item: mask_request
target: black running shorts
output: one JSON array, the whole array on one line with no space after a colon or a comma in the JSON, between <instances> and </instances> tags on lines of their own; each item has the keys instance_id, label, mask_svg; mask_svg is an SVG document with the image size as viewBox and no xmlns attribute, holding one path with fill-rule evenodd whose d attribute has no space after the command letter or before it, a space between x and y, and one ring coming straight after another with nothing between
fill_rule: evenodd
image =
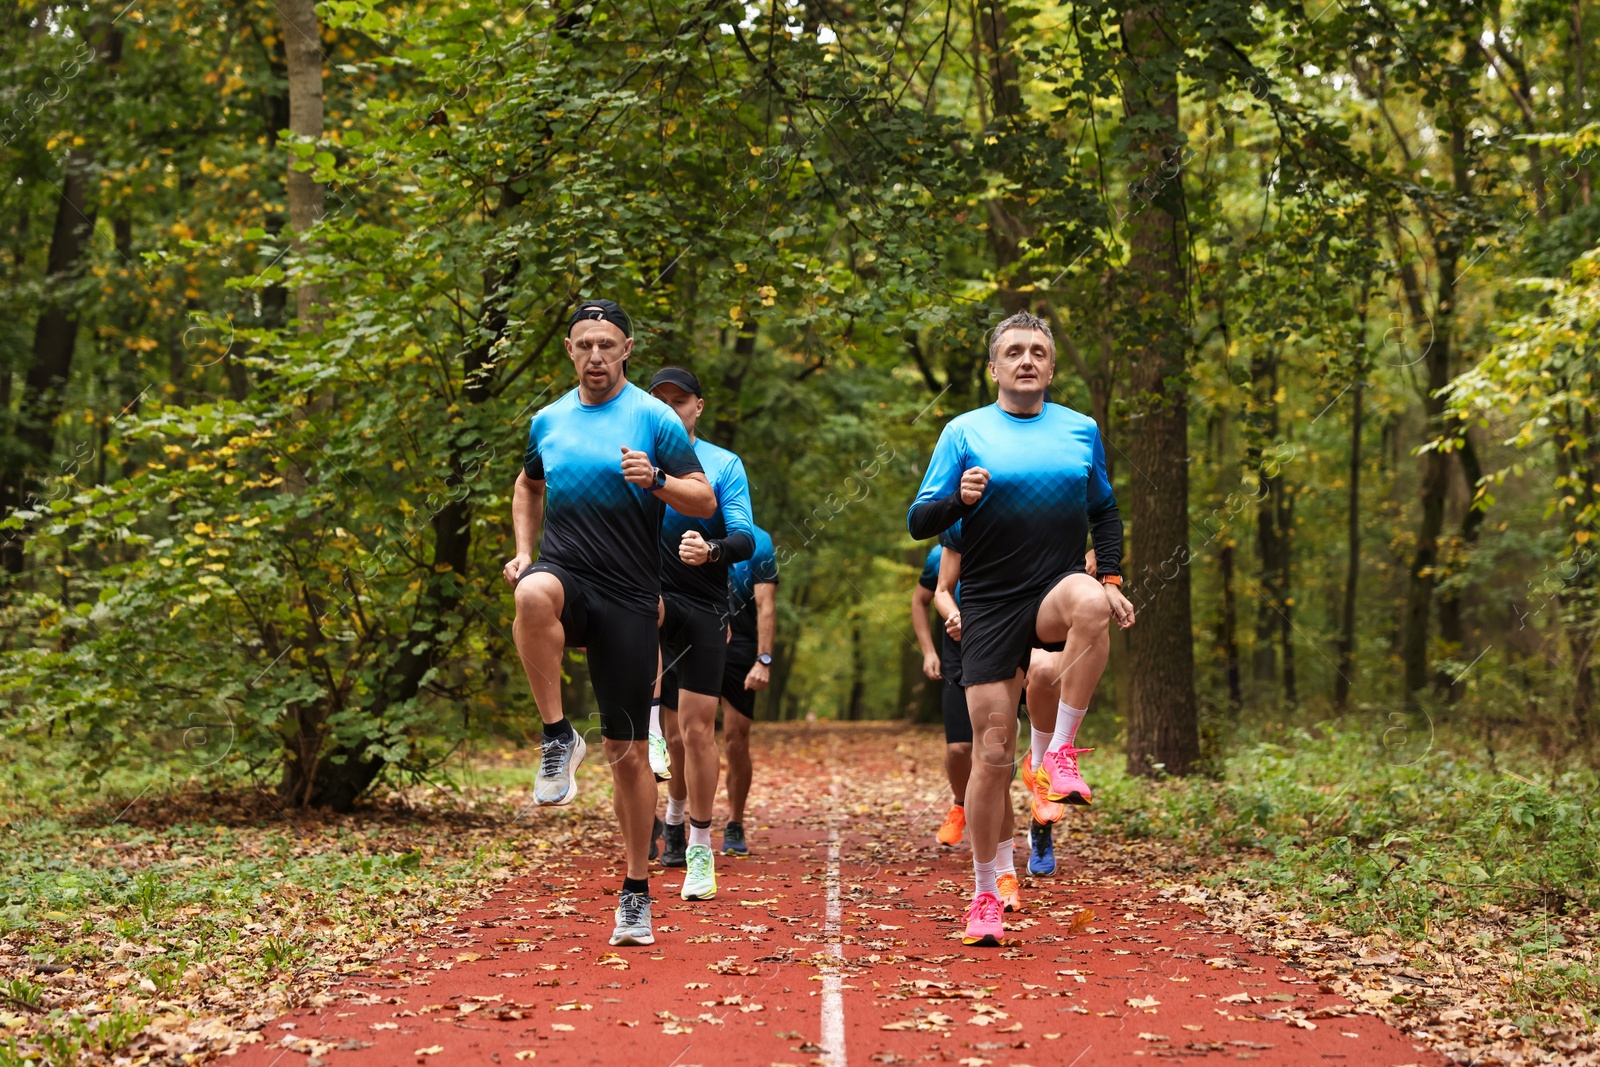
<instances>
[{"instance_id":1,"label":"black running shorts","mask_svg":"<svg viewBox=\"0 0 1600 1067\"><path fill-rule=\"evenodd\" d=\"M655 668L653 652L658 640L655 617L608 598L572 576L566 569L554 563L534 562L517 577L519 582L532 573L552 573L560 582L564 592L561 618L566 646L586 649L591 683L600 714L602 737L613 740L628 741L647 739Z\"/></svg>"},{"instance_id":2,"label":"black running shorts","mask_svg":"<svg viewBox=\"0 0 1600 1067\"><path fill-rule=\"evenodd\" d=\"M752 719L757 695L755 690L746 689L744 683L749 672L756 662L757 648L755 641L736 633L728 646L721 688L721 697L734 709L748 719Z\"/></svg>"},{"instance_id":3,"label":"black running shorts","mask_svg":"<svg viewBox=\"0 0 1600 1067\"><path fill-rule=\"evenodd\" d=\"M962 681L961 660L961 643L944 632L941 636L941 671L943 680L941 684L941 704L946 744L970 743L974 738Z\"/></svg>"},{"instance_id":4,"label":"black running shorts","mask_svg":"<svg viewBox=\"0 0 1600 1067\"><path fill-rule=\"evenodd\" d=\"M664 613L660 633L660 644L664 670L671 668L680 690L715 697L721 694L729 631L722 615L697 606L691 601L672 593L663 595Z\"/></svg>"},{"instance_id":5,"label":"black running shorts","mask_svg":"<svg viewBox=\"0 0 1600 1067\"><path fill-rule=\"evenodd\" d=\"M1009 680L1028 665L1031 647L1041 647L1051 651L1060 651L1062 643L1043 643L1036 635L1037 615L1044 599L1059 583L1072 574L1081 572L1081 568L1060 575L1036 594L982 606L970 604L970 595L962 610L961 671L962 685L969 686Z\"/></svg>"}]
</instances>

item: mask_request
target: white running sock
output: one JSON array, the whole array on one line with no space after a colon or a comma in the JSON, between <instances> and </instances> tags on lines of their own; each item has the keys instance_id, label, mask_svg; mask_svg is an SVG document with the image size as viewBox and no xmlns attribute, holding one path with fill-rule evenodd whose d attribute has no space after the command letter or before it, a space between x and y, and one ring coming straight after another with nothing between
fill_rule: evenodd
<instances>
[{"instance_id":1,"label":"white running sock","mask_svg":"<svg viewBox=\"0 0 1600 1067\"><path fill-rule=\"evenodd\" d=\"M688 847L693 847L697 845L703 845L709 848L711 844L711 830L709 826L703 827L697 827L690 824L688 831Z\"/></svg>"},{"instance_id":2,"label":"white running sock","mask_svg":"<svg viewBox=\"0 0 1600 1067\"><path fill-rule=\"evenodd\" d=\"M649 733L652 738L664 736L660 718L661 710L661 703L659 698L655 698L650 706Z\"/></svg>"},{"instance_id":3,"label":"white running sock","mask_svg":"<svg viewBox=\"0 0 1600 1067\"><path fill-rule=\"evenodd\" d=\"M664 821L667 825L680 825L684 824L686 816L687 798L680 800L673 798L669 793Z\"/></svg>"},{"instance_id":4,"label":"white running sock","mask_svg":"<svg viewBox=\"0 0 1600 1067\"><path fill-rule=\"evenodd\" d=\"M1087 710L1072 708L1063 701L1058 701L1057 719L1052 741L1050 743L1048 751L1055 751L1070 745L1075 745L1075 736Z\"/></svg>"},{"instance_id":5,"label":"white running sock","mask_svg":"<svg viewBox=\"0 0 1600 1067\"><path fill-rule=\"evenodd\" d=\"M994 864L997 877L1009 874L1015 877L1014 854L1014 839L1009 838L998 843Z\"/></svg>"},{"instance_id":6,"label":"white running sock","mask_svg":"<svg viewBox=\"0 0 1600 1067\"><path fill-rule=\"evenodd\" d=\"M998 895L996 861L992 860L987 863L974 859L975 883L975 891L980 894L985 892Z\"/></svg>"},{"instance_id":7,"label":"white running sock","mask_svg":"<svg viewBox=\"0 0 1600 1067\"><path fill-rule=\"evenodd\" d=\"M1050 748L1053 738L1053 734L1034 728L1030 724L1031 743L1030 748L1031 760L1033 767L1038 768L1044 755Z\"/></svg>"}]
</instances>

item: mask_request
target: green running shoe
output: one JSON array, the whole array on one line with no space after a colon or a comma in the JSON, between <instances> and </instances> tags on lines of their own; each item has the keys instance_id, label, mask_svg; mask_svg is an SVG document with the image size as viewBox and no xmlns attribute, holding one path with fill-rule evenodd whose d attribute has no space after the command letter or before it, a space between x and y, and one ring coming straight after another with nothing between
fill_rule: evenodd
<instances>
[{"instance_id":1,"label":"green running shoe","mask_svg":"<svg viewBox=\"0 0 1600 1067\"><path fill-rule=\"evenodd\" d=\"M650 765L657 782L669 780L672 776L669 750L664 735L651 733L648 742L648 752Z\"/></svg>"},{"instance_id":2,"label":"green running shoe","mask_svg":"<svg viewBox=\"0 0 1600 1067\"><path fill-rule=\"evenodd\" d=\"M687 849L686 858L687 869L681 892L682 899L687 901L708 900L715 897L717 890L714 867L714 854L708 845L692 845Z\"/></svg>"}]
</instances>

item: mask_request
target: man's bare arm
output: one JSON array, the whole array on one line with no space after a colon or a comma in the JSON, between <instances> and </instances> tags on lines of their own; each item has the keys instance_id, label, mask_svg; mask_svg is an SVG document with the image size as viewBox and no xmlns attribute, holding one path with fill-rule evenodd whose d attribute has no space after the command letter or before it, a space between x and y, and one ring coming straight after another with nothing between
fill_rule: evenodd
<instances>
[{"instance_id":1,"label":"man's bare arm","mask_svg":"<svg viewBox=\"0 0 1600 1067\"><path fill-rule=\"evenodd\" d=\"M515 556L504 565L503 574L508 584L515 585L518 577L531 563L542 532L546 485L545 481L532 479L524 472L520 472L514 485L512 503L512 515L515 549Z\"/></svg>"}]
</instances>

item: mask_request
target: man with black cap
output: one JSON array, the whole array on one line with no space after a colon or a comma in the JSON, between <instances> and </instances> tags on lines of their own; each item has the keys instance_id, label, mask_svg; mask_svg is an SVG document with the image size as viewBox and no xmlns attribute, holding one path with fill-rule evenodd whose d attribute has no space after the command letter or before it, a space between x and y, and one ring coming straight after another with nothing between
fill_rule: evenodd
<instances>
[{"instance_id":1,"label":"man with black cap","mask_svg":"<svg viewBox=\"0 0 1600 1067\"><path fill-rule=\"evenodd\" d=\"M611 300L582 302L570 318L565 347L579 378L578 387L532 416L523 469L513 489L512 513L516 553L502 571L516 598L514 639L543 722L542 757L534 788L535 805L569 804L577 792L576 771L586 752L585 742L564 716L561 697L561 659L563 646L585 647L614 789L614 807L625 844L626 868L611 945L646 945L654 943L648 888L648 851L657 794L644 743L656 666L640 652L655 647L660 584L658 538L663 511L669 506L686 515L708 517L716 513L717 500L680 420L673 411L627 381L624 371L634 346L629 316Z\"/></svg>"},{"instance_id":2,"label":"man with black cap","mask_svg":"<svg viewBox=\"0 0 1600 1067\"><path fill-rule=\"evenodd\" d=\"M717 512L705 519L667 508L661 528L662 615L661 638L662 675L661 710L666 734L682 736L680 772L670 777L665 859L681 857L686 870L680 896L687 901L714 898L716 885L710 830L720 765L715 736L715 719L722 687L728 642L728 566L750 557L754 547L749 485L740 457L697 436L696 424L705 407L698 377L685 368L668 366L655 373L649 391L677 413L717 498ZM685 842L683 824L685 799L689 824Z\"/></svg>"}]
</instances>

